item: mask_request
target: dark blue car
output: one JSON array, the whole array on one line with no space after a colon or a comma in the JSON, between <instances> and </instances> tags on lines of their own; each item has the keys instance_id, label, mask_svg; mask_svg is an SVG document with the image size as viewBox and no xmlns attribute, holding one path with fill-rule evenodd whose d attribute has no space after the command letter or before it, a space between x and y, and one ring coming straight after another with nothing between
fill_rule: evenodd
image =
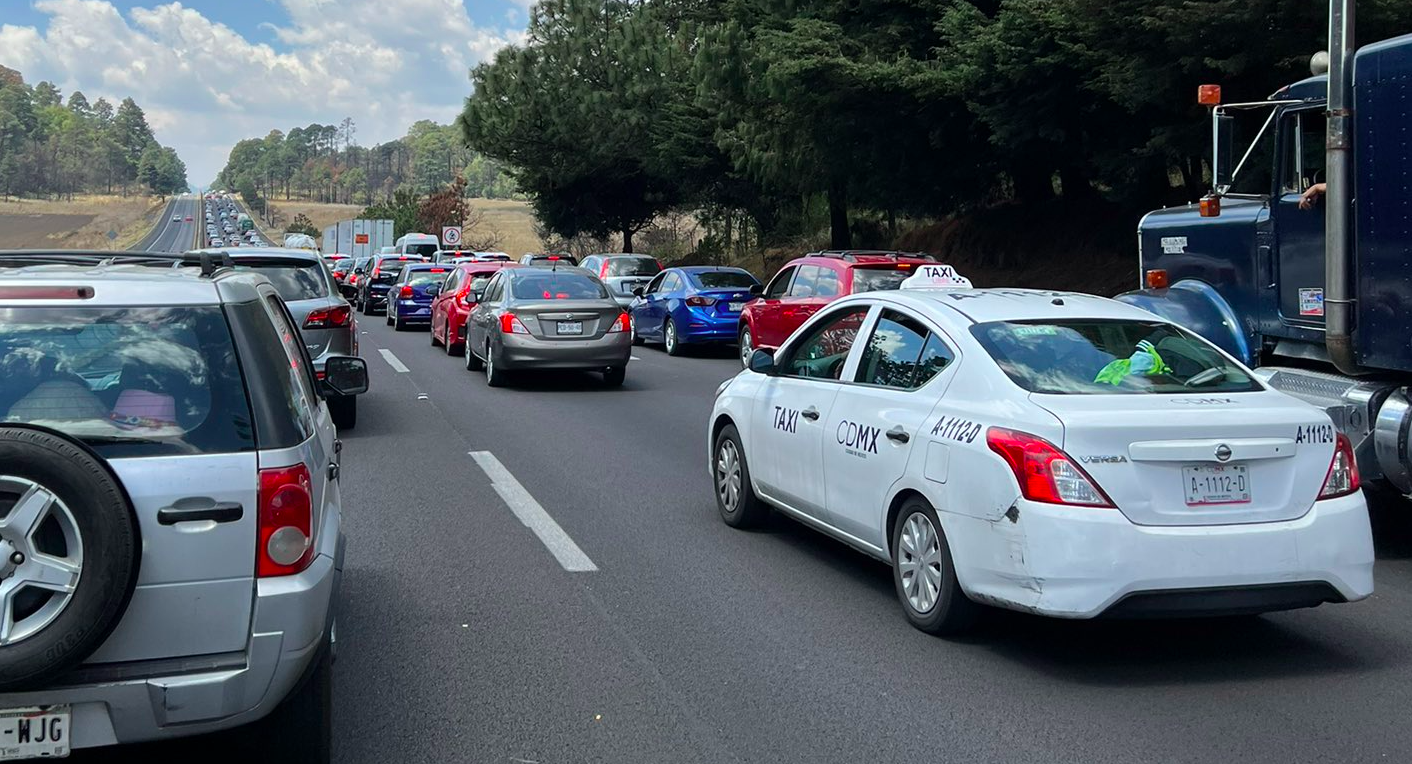
<instances>
[{"instance_id":1,"label":"dark blue car","mask_svg":"<svg viewBox=\"0 0 1412 764\"><path fill-rule=\"evenodd\" d=\"M657 275L634 300L630 307L637 339L647 342L661 342L669 355L680 355L685 345L735 342L739 326L740 313L746 303L756 298L750 291L761 283L744 269L729 267L692 266L670 268Z\"/></svg>"},{"instance_id":2,"label":"dark blue car","mask_svg":"<svg viewBox=\"0 0 1412 764\"><path fill-rule=\"evenodd\" d=\"M424 325L429 327L431 323L433 298L440 292L448 274L454 270L454 266L443 264L417 263L406 265L388 291L387 322L397 331L404 331L407 327Z\"/></svg>"}]
</instances>

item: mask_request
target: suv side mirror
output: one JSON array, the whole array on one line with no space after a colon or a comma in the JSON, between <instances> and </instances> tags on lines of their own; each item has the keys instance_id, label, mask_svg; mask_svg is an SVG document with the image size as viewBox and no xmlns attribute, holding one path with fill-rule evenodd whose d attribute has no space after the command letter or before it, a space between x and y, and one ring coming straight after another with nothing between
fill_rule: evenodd
<instances>
[{"instance_id":1,"label":"suv side mirror","mask_svg":"<svg viewBox=\"0 0 1412 764\"><path fill-rule=\"evenodd\" d=\"M749 358L749 370L753 372L773 376L776 372L773 352L765 349L755 349Z\"/></svg>"},{"instance_id":2,"label":"suv side mirror","mask_svg":"<svg viewBox=\"0 0 1412 764\"><path fill-rule=\"evenodd\" d=\"M758 297L764 294L764 285L760 284L755 284L750 287L749 292L753 295Z\"/></svg>"},{"instance_id":3,"label":"suv side mirror","mask_svg":"<svg viewBox=\"0 0 1412 764\"><path fill-rule=\"evenodd\" d=\"M365 393L369 388L369 380L367 363L364 359L352 356L331 356L326 361L321 388L326 395L350 396Z\"/></svg>"}]
</instances>

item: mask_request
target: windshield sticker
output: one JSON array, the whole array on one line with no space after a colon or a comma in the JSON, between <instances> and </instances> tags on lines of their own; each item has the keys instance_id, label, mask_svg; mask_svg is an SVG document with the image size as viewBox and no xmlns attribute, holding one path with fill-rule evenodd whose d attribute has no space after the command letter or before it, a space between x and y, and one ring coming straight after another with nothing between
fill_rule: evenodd
<instances>
[{"instance_id":1,"label":"windshield sticker","mask_svg":"<svg viewBox=\"0 0 1412 764\"><path fill-rule=\"evenodd\" d=\"M982 424L958 417L941 417L931 430L931 435L945 439L951 439L959 442L972 443L983 428Z\"/></svg>"},{"instance_id":2,"label":"windshield sticker","mask_svg":"<svg viewBox=\"0 0 1412 764\"><path fill-rule=\"evenodd\" d=\"M1298 290L1299 300L1299 312L1301 316L1324 316L1324 290L1320 288L1302 288Z\"/></svg>"},{"instance_id":3,"label":"windshield sticker","mask_svg":"<svg viewBox=\"0 0 1412 764\"><path fill-rule=\"evenodd\" d=\"M1046 325L1019 325L1014 327L1013 332L1015 336L1025 337L1032 336L1054 336L1059 334L1058 327Z\"/></svg>"},{"instance_id":4,"label":"windshield sticker","mask_svg":"<svg viewBox=\"0 0 1412 764\"><path fill-rule=\"evenodd\" d=\"M881 432L880 428L855 423L844 419L839 423L836 433L837 442L845 447L845 453L864 458L869 454L877 454L877 438Z\"/></svg>"},{"instance_id":5,"label":"windshield sticker","mask_svg":"<svg viewBox=\"0 0 1412 764\"><path fill-rule=\"evenodd\" d=\"M1317 424L1298 427L1295 441L1298 445L1302 443L1319 444L1335 443L1335 434L1331 424Z\"/></svg>"},{"instance_id":6,"label":"windshield sticker","mask_svg":"<svg viewBox=\"0 0 1412 764\"><path fill-rule=\"evenodd\" d=\"M775 406L774 409L774 428L792 434L797 432L797 423L799 412L798 410Z\"/></svg>"},{"instance_id":7,"label":"windshield sticker","mask_svg":"<svg viewBox=\"0 0 1412 764\"><path fill-rule=\"evenodd\" d=\"M1188 242L1187 237L1183 236L1177 237L1161 237L1160 242L1164 254L1176 254L1185 253Z\"/></svg>"}]
</instances>

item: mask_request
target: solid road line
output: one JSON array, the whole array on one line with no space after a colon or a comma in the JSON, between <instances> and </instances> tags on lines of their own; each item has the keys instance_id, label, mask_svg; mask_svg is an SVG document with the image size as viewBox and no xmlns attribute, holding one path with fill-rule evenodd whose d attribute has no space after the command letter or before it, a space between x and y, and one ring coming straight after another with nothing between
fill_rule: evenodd
<instances>
[{"instance_id":1,"label":"solid road line","mask_svg":"<svg viewBox=\"0 0 1412 764\"><path fill-rule=\"evenodd\" d=\"M394 354L390 349L379 349L378 351L392 368L399 373L407 373L411 370L403 364Z\"/></svg>"},{"instance_id":2,"label":"solid road line","mask_svg":"<svg viewBox=\"0 0 1412 764\"><path fill-rule=\"evenodd\" d=\"M492 481L492 486L521 522L534 533L554 556L565 570L571 572L593 572L599 569L562 528L490 451L473 451L467 453L473 458Z\"/></svg>"}]
</instances>

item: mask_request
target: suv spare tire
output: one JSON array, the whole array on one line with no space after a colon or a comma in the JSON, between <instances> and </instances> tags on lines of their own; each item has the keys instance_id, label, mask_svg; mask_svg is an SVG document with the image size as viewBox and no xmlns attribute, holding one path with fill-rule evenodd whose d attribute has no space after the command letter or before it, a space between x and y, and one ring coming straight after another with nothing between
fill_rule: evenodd
<instances>
[{"instance_id":1,"label":"suv spare tire","mask_svg":"<svg viewBox=\"0 0 1412 764\"><path fill-rule=\"evenodd\" d=\"M0 692L31 687L80 663L102 644L116 625L128 603L137 578L141 545L137 521L127 496L102 460L79 443L47 430L10 426L0 427Z\"/></svg>"}]
</instances>

